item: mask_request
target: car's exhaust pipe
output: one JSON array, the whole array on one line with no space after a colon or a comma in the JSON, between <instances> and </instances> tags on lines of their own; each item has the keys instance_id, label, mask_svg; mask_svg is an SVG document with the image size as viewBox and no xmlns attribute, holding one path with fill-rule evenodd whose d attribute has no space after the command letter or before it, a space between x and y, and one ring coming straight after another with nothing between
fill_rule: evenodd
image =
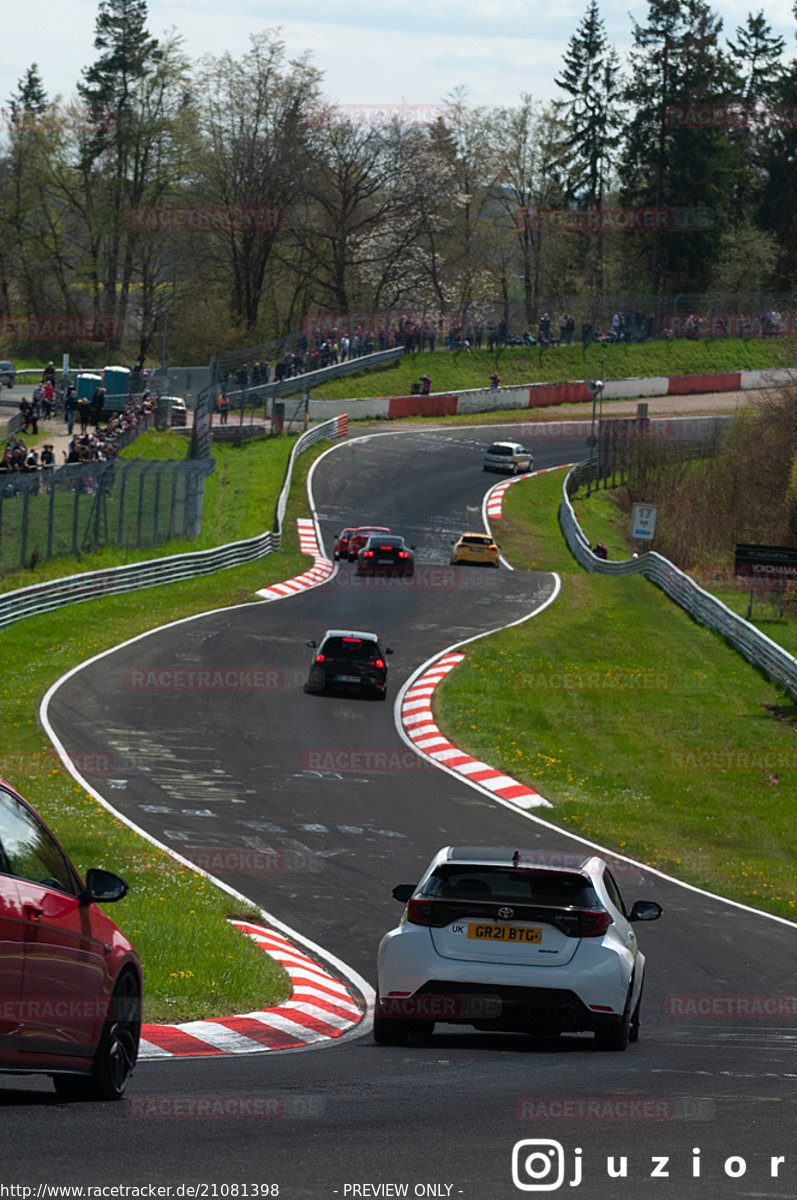
<instances>
[{"instance_id":1,"label":"car's exhaust pipe","mask_svg":"<svg viewBox=\"0 0 797 1200\"><path fill-rule=\"evenodd\" d=\"M573 1029L578 1027L579 1023L579 1018L578 1013L574 1006L570 1005L562 1005L559 1010L559 1022L563 1029Z\"/></svg>"}]
</instances>

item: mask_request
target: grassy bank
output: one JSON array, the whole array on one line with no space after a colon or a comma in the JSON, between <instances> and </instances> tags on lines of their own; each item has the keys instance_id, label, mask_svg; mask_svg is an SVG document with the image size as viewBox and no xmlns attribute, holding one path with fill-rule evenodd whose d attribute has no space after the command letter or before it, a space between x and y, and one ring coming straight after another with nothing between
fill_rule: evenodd
<instances>
[{"instance_id":1,"label":"grassy bank","mask_svg":"<svg viewBox=\"0 0 797 1200\"><path fill-rule=\"evenodd\" d=\"M215 470L206 478L201 535L194 539L178 539L139 549L104 547L97 551L36 562L32 569L5 571L0 578L0 593L49 579L210 548L254 536L274 527L276 503L296 438L284 436L241 443L219 443L214 445ZM190 440L169 431L143 434L124 451L122 458L160 461L185 459ZM46 508L42 506L42 519L47 520Z\"/></svg>"},{"instance_id":2,"label":"grassy bank","mask_svg":"<svg viewBox=\"0 0 797 1200\"><path fill-rule=\"evenodd\" d=\"M642 578L617 579L583 573L567 550L556 520L564 473L555 471L508 489L499 536L505 553L517 568L548 567L562 573L562 596L536 619L469 646L464 663L448 676L436 693L436 715L449 738L469 752L539 789L556 806L545 819L651 864L689 882L793 919L797 914L794 862L797 855L797 789L795 785L795 705L715 635L696 624L657 588Z\"/></svg>"},{"instance_id":3,"label":"grassy bank","mask_svg":"<svg viewBox=\"0 0 797 1200\"><path fill-rule=\"evenodd\" d=\"M331 381L313 390L313 399L339 399L408 394L424 372L430 376L434 393L490 387L490 376L497 371L504 386L594 378L614 379L651 376L691 374L793 365L797 356L797 339L748 340L731 339L677 340L634 344L619 344L560 347L505 348L494 351L439 351L407 355L394 364Z\"/></svg>"},{"instance_id":4,"label":"grassy bank","mask_svg":"<svg viewBox=\"0 0 797 1200\"><path fill-rule=\"evenodd\" d=\"M36 720L38 701L46 689L70 667L143 631L198 612L251 601L255 589L302 572L309 562L299 551L294 519L306 511L304 485L309 464L326 446L322 443L299 458L286 519L284 550L252 564L188 582L74 605L54 614L20 621L3 639L4 674L0 710L3 752L0 756L0 773L29 799L52 826L81 871L99 865L120 872L131 884L131 894L109 912L141 952L145 975L145 1019L149 1021L192 1019L254 1009L281 1001L291 990L284 972L224 920L240 911L240 906L198 874L151 847L84 792L60 766ZM276 492L272 493L260 518L260 529L270 526Z\"/></svg>"},{"instance_id":5,"label":"grassy bank","mask_svg":"<svg viewBox=\"0 0 797 1200\"><path fill-rule=\"evenodd\" d=\"M749 585L740 581L737 587L733 582L733 557L730 553L724 566L708 565L690 572L702 588L715 596L736 614L750 620L755 627L790 654L797 657L797 619L786 610L781 617L778 588L758 587L754 593L752 614L748 619ZM630 558L633 551L644 552L644 546L630 538L630 515L617 505L618 493L612 489L593 491L588 498L582 487L571 499L575 514L591 545L601 541L607 546L609 558L620 560Z\"/></svg>"}]
</instances>

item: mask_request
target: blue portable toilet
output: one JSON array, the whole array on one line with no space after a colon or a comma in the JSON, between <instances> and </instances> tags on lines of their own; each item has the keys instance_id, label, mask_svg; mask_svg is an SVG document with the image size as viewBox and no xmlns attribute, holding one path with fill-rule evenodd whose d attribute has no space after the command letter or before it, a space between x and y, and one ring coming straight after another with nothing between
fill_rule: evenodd
<instances>
[{"instance_id":1,"label":"blue portable toilet","mask_svg":"<svg viewBox=\"0 0 797 1200\"><path fill-rule=\"evenodd\" d=\"M78 374L76 378L76 393L78 399L85 398L91 399L96 389L102 385L103 380L101 374L85 373L83 374Z\"/></svg>"}]
</instances>

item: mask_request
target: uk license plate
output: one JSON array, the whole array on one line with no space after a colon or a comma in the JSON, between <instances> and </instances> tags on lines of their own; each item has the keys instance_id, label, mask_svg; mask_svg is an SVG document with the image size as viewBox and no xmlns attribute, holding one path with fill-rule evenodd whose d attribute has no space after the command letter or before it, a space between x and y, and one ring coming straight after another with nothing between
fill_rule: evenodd
<instances>
[{"instance_id":1,"label":"uk license plate","mask_svg":"<svg viewBox=\"0 0 797 1200\"><path fill-rule=\"evenodd\" d=\"M538 928L527 928L508 925L491 925L469 924L467 935L469 939L524 943L539 943L542 939L542 930Z\"/></svg>"},{"instance_id":2,"label":"uk license plate","mask_svg":"<svg viewBox=\"0 0 797 1200\"><path fill-rule=\"evenodd\" d=\"M338 682L359 683L360 681L358 676L346 675L339 675L335 677Z\"/></svg>"}]
</instances>

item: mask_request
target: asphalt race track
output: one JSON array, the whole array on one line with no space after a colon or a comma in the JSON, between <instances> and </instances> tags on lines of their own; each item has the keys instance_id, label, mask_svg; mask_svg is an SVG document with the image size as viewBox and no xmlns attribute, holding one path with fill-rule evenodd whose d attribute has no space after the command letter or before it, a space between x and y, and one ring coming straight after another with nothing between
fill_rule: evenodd
<instances>
[{"instance_id":1,"label":"asphalt race track","mask_svg":"<svg viewBox=\"0 0 797 1200\"><path fill-rule=\"evenodd\" d=\"M641 1040L622 1055L595 1051L589 1036L541 1040L439 1029L433 1038L400 1048L376 1047L366 1033L311 1051L140 1063L123 1105L60 1105L47 1080L5 1079L0 1093L3 1157L0 1182L148 1186L208 1185L198 1196L346 1197L414 1195L489 1200L557 1190L595 1200L797 1198L796 1110L795 929L619 863L616 871L627 902L654 897L666 907L662 921L637 928L648 965ZM59 688L49 710L56 731L93 785L128 817L188 857L214 851L275 850L280 855L278 872L229 871L225 881L374 983L378 938L401 914L389 891L395 883L413 881L436 849L451 842L573 851L579 844L417 759L396 732L392 700L416 667L444 648L528 615L551 595L555 579L547 574L448 567L449 543L465 528L480 528L482 494L498 477L481 473L482 449L501 433L492 425L355 437L323 457L313 476L314 498L328 554L337 528L369 521L388 525L417 547L418 571L413 585L359 587L348 563L326 585L289 599L221 611L154 633L88 665ZM337 626L376 631L393 650L388 704L348 695L309 696L302 689L311 656L305 641ZM584 442L557 438L535 444L537 469L582 458ZM174 687L174 670L225 671L226 687ZM739 1016L740 998L792 997L776 1017ZM684 997L726 997L707 1018L677 1016ZM527 1138L545 1142L519 1152L519 1188L513 1182L513 1145ZM246 686L253 669L264 671L265 688Z\"/></svg>"}]
</instances>

